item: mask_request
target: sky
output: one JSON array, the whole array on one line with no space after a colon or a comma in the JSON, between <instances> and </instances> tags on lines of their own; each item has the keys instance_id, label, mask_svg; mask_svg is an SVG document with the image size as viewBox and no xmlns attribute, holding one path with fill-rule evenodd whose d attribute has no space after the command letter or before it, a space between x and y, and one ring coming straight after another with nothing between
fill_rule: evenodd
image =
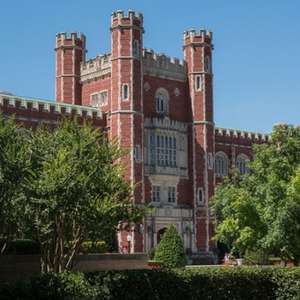
<instances>
[{"instance_id":1,"label":"sky","mask_svg":"<svg viewBox=\"0 0 300 300\"><path fill-rule=\"evenodd\" d=\"M205 28L213 31L215 49L213 55L214 83L214 105L216 126L269 133L275 123L300 124L300 34L300 0L294 0L169 0L47 0L0 0L0 90L10 91L16 95L49 99L54 99L55 59L54 55L55 37L57 32L83 32L87 37L88 58L93 58L96 54L110 52L110 16L113 11L133 9L142 12L144 16L144 48L153 48L157 52L182 59L182 32L191 28Z\"/></svg>"}]
</instances>

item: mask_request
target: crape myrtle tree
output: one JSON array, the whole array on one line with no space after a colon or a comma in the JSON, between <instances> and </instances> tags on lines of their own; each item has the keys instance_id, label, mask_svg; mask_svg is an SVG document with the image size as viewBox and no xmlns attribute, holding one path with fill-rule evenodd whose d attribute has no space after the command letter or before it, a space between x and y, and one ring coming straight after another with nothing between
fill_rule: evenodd
<instances>
[{"instance_id":1,"label":"crape myrtle tree","mask_svg":"<svg viewBox=\"0 0 300 300\"><path fill-rule=\"evenodd\" d=\"M74 259L83 241L87 239L94 240L101 239L105 236L111 236L112 232L116 230L119 221L124 220L136 221L140 219L142 214L141 210L132 206L131 201L132 192L129 184L122 177L122 165L117 161L122 157L123 153L116 142L108 142L99 130L88 124L80 125L76 122L64 120L57 128L50 132L48 128L40 128L35 131L31 140L32 157L31 162L31 176L27 178L24 190L26 201L25 213L27 220L27 232L41 244L41 267L43 272L53 271L58 272L71 269Z\"/></svg>"},{"instance_id":2,"label":"crape myrtle tree","mask_svg":"<svg viewBox=\"0 0 300 300\"><path fill-rule=\"evenodd\" d=\"M243 255L246 250L259 251L269 254L279 255L283 259L289 259L298 262L300 250L300 173L299 169L300 163L300 128L286 125L278 125L273 128L271 139L268 143L254 146L254 159L249 165L249 174L241 177L235 174L226 179L223 184L217 187L212 203L212 208L218 218L215 238Z\"/></svg>"},{"instance_id":3,"label":"crape myrtle tree","mask_svg":"<svg viewBox=\"0 0 300 300\"><path fill-rule=\"evenodd\" d=\"M26 177L30 171L30 160L29 133L23 128L16 124L13 118L5 119L1 113L0 116L0 250L2 255L5 251L11 240L20 234L21 225L19 216L24 214L24 206L25 204L22 189L23 184Z\"/></svg>"}]
</instances>

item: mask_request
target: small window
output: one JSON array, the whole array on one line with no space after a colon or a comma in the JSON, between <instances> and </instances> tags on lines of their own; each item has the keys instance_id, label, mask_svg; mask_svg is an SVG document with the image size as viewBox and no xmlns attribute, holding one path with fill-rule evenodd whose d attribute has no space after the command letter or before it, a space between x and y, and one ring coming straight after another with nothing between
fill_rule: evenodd
<instances>
[{"instance_id":1,"label":"small window","mask_svg":"<svg viewBox=\"0 0 300 300\"><path fill-rule=\"evenodd\" d=\"M138 40L134 40L133 45L133 56L137 58L141 57L140 56L140 49L139 42Z\"/></svg>"},{"instance_id":2,"label":"small window","mask_svg":"<svg viewBox=\"0 0 300 300\"><path fill-rule=\"evenodd\" d=\"M134 159L136 162L140 162L141 160L141 150L140 145L136 145L134 148Z\"/></svg>"},{"instance_id":3,"label":"small window","mask_svg":"<svg viewBox=\"0 0 300 300\"><path fill-rule=\"evenodd\" d=\"M196 91L201 91L202 89L202 77L201 75L197 75L196 78L195 85Z\"/></svg>"},{"instance_id":4,"label":"small window","mask_svg":"<svg viewBox=\"0 0 300 300\"><path fill-rule=\"evenodd\" d=\"M200 206L204 205L204 201L205 203L204 199L203 190L202 188L198 188L197 197L197 205Z\"/></svg>"},{"instance_id":5,"label":"small window","mask_svg":"<svg viewBox=\"0 0 300 300\"><path fill-rule=\"evenodd\" d=\"M152 187L152 201L155 202L160 202L161 198L160 200L160 186L154 185Z\"/></svg>"},{"instance_id":6,"label":"small window","mask_svg":"<svg viewBox=\"0 0 300 300\"><path fill-rule=\"evenodd\" d=\"M155 104L156 112L161 114L165 114L168 113L168 106L169 96L168 91L163 88L159 88L156 92L155 97Z\"/></svg>"},{"instance_id":7,"label":"small window","mask_svg":"<svg viewBox=\"0 0 300 300\"><path fill-rule=\"evenodd\" d=\"M173 185L172 187L168 187L168 202L171 203L175 203L176 201L176 189Z\"/></svg>"},{"instance_id":8,"label":"small window","mask_svg":"<svg viewBox=\"0 0 300 300\"><path fill-rule=\"evenodd\" d=\"M205 57L204 70L204 71L208 73L211 73L211 63L210 58L211 57L207 56Z\"/></svg>"},{"instance_id":9,"label":"small window","mask_svg":"<svg viewBox=\"0 0 300 300\"><path fill-rule=\"evenodd\" d=\"M129 88L128 84L124 84L122 87L122 100L127 100L129 96Z\"/></svg>"}]
</instances>

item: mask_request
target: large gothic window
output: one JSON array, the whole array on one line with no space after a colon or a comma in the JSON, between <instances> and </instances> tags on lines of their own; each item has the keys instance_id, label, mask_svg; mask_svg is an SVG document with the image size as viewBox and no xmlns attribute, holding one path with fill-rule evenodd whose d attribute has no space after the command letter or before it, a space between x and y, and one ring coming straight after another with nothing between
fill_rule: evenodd
<instances>
[{"instance_id":1,"label":"large gothic window","mask_svg":"<svg viewBox=\"0 0 300 300\"><path fill-rule=\"evenodd\" d=\"M237 156L236 162L236 166L241 175L243 175L247 173L248 173L248 165L247 167L249 160L249 159L246 155L242 154L241 154Z\"/></svg>"},{"instance_id":2,"label":"large gothic window","mask_svg":"<svg viewBox=\"0 0 300 300\"><path fill-rule=\"evenodd\" d=\"M215 156L215 172L217 176L222 177L227 176L228 174L228 158L226 154L222 152L217 152Z\"/></svg>"},{"instance_id":3,"label":"large gothic window","mask_svg":"<svg viewBox=\"0 0 300 300\"><path fill-rule=\"evenodd\" d=\"M167 114L168 112L169 96L168 91L163 88L159 88L156 92L155 97L155 102L156 112L160 113L161 114Z\"/></svg>"},{"instance_id":4,"label":"large gothic window","mask_svg":"<svg viewBox=\"0 0 300 300\"><path fill-rule=\"evenodd\" d=\"M163 134L154 134L150 135L150 163L153 165L172 167L176 167L177 165L177 144L176 137Z\"/></svg>"}]
</instances>

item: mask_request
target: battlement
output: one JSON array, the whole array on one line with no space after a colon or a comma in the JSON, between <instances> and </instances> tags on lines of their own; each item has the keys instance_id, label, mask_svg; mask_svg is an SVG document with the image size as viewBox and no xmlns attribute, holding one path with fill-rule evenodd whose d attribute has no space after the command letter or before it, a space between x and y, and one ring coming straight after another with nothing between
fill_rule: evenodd
<instances>
[{"instance_id":1,"label":"battlement","mask_svg":"<svg viewBox=\"0 0 300 300\"><path fill-rule=\"evenodd\" d=\"M206 36L207 37L211 39L212 39L213 35L213 33L212 32L205 29L200 29L198 30L194 29L190 29L184 32L184 38L191 37L201 37L203 40Z\"/></svg>"},{"instance_id":2,"label":"battlement","mask_svg":"<svg viewBox=\"0 0 300 300\"><path fill-rule=\"evenodd\" d=\"M69 45L70 41L73 45L78 45L78 43L81 47L85 48L86 42L86 38L84 34L82 33L73 32L71 33L61 32L56 34L56 46L59 47L57 46Z\"/></svg>"},{"instance_id":3,"label":"battlement","mask_svg":"<svg viewBox=\"0 0 300 300\"><path fill-rule=\"evenodd\" d=\"M118 11L113 12L111 16L112 16L112 20L115 19L125 19L123 18L130 19L136 19L140 20L141 24L143 21L143 14L139 12L132 10L128 10L128 12L127 13L121 10L116 10Z\"/></svg>"},{"instance_id":4,"label":"battlement","mask_svg":"<svg viewBox=\"0 0 300 300\"><path fill-rule=\"evenodd\" d=\"M145 74L166 78L174 79L179 80L186 80L185 65L183 61L177 58L170 57L164 54L160 54L156 53L151 49L143 49L143 60L144 70Z\"/></svg>"},{"instance_id":5,"label":"battlement","mask_svg":"<svg viewBox=\"0 0 300 300\"><path fill-rule=\"evenodd\" d=\"M82 63L81 66L81 81L84 81L96 78L110 73L111 71L111 54L105 54L103 55L98 55L94 58Z\"/></svg>"},{"instance_id":6,"label":"battlement","mask_svg":"<svg viewBox=\"0 0 300 300\"><path fill-rule=\"evenodd\" d=\"M11 108L22 109L20 110L36 111L40 111L51 113L55 113L63 115L70 115L74 114L83 117L87 117L101 119L103 118L102 112L95 108L86 106L74 105L63 103L55 102L47 100L31 98L15 96L8 95L4 94L0 94L0 107L6 105Z\"/></svg>"},{"instance_id":7,"label":"battlement","mask_svg":"<svg viewBox=\"0 0 300 300\"><path fill-rule=\"evenodd\" d=\"M267 142L270 140L270 136L268 134L264 134L253 132L244 131L240 130L231 129L219 128L215 128L215 135L221 137L228 137L234 139L251 141L255 143L260 142Z\"/></svg>"}]
</instances>

